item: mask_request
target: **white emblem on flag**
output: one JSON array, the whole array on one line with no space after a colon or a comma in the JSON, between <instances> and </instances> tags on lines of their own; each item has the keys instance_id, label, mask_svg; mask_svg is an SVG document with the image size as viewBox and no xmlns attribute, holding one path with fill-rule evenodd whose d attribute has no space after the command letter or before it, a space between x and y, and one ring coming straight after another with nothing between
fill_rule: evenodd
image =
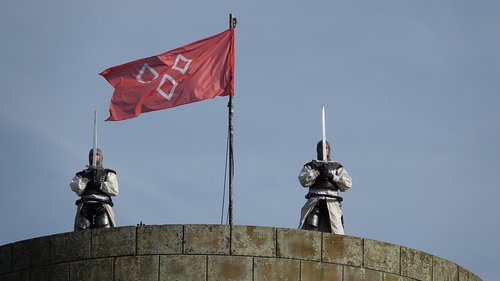
<instances>
[{"instance_id":1,"label":"white emblem on flag","mask_svg":"<svg viewBox=\"0 0 500 281\"><path fill-rule=\"evenodd\" d=\"M183 74L187 71L192 61L191 59L188 59L181 54L178 54L175 61L174 65L171 67L176 70L177 70ZM185 63L184 67L180 68L178 65L180 60L184 62Z\"/></svg>"},{"instance_id":2,"label":"white emblem on flag","mask_svg":"<svg viewBox=\"0 0 500 281\"><path fill-rule=\"evenodd\" d=\"M159 77L159 75L157 71L146 63L144 63L144 64L140 71L136 77L136 80L141 83L148 83L154 80ZM142 78L143 75L146 70L149 70L154 76L155 77L148 81L144 81Z\"/></svg>"},{"instance_id":3,"label":"white emblem on flag","mask_svg":"<svg viewBox=\"0 0 500 281\"><path fill-rule=\"evenodd\" d=\"M156 90L164 97L168 100L170 100L177 86L177 82L170 76L168 74L164 74L161 81ZM172 86L172 87L167 95L161 88L166 81L167 79L171 82Z\"/></svg>"},{"instance_id":4,"label":"white emblem on flag","mask_svg":"<svg viewBox=\"0 0 500 281\"><path fill-rule=\"evenodd\" d=\"M167 74L164 74L156 90L158 93L168 100L171 100L172 97L178 84L173 77ZM136 80L141 83L149 83L156 79L160 76L157 71L146 63L145 62L143 66L136 77ZM176 70L183 74L185 74L189 67L192 61L191 59L188 59L181 54L178 54L172 69ZM162 88L168 79L172 86L167 94ZM148 71L154 76L146 81L143 78Z\"/></svg>"}]
</instances>

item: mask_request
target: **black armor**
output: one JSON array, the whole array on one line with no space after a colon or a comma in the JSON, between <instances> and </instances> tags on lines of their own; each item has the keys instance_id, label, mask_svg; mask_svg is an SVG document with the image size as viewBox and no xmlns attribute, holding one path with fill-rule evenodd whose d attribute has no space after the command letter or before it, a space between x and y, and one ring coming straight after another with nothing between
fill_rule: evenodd
<instances>
[{"instance_id":1,"label":"black armor","mask_svg":"<svg viewBox=\"0 0 500 281\"><path fill-rule=\"evenodd\" d=\"M90 167L87 169L77 173L76 175L88 180L87 186L86 186L85 190L81 196L83 197L94 194L106 196L110 198L109 200L111 200L110 196L105 193L101 189L101 185L106 181L108 173L112 172L112 173L116 174L116 172L110 169L106 169L101 167L93 168Z\"/></svg>"},{"instance_id":2,"label":"black armor","mask_svg":"<svg viewBox=\"0 0 500 281\"><path fill-rule=\"evenodd\" d=\"M313 169L317 170L320 174L316 179L314 184L310 188L323 189L331 189L336 191L339 190L338 185L333 180L333 175L331 172L342 167L342 165L336 162L328 162L316 161L314 160L304 165L310 166Z\"/></svg>"}]
</instances>

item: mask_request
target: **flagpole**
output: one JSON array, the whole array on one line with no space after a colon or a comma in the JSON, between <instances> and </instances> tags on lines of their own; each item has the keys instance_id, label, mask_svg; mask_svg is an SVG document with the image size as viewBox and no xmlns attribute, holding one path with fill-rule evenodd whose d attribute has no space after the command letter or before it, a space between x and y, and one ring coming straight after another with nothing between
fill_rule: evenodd
<instances>
[{"instance_id":1,"label":"flagpole","mask_svg":"<svg viewBox=\"0 0 500 281\"><path fill-rule=\"evenodd\" d=\"M234 131L233 126L234 122L233 101L233 92L229 96L229 102L228 106L229 110L228 114L229 132L229 204L228 209L229 225L233 225L233 205L234 183L234 169L233 146L233 135ZM234 18L232 14L229 14L229 28L234 28L236 24L236 18Z\"/></svg>"}]
</instances>

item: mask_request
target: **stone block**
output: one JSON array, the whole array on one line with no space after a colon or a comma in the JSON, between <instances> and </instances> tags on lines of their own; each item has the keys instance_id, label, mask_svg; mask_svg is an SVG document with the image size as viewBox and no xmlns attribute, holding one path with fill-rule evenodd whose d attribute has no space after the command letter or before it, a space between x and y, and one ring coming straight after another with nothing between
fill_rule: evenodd
<instances>
[{"instance_id":1,"label":"stone block","mask_svg":"<svg viewBox=\"0 0 500 281\"><path fill-rule=\"evenodd\" d=\"M50 236L44 236L46 237L41 237L31 240L31 265L35 267L47 265L50 263Z\"/></svg>"},{"instance_id":2,"label":"stone block","mask_svg":"<svg viewBox=\"0 0 500 281\"><path fill-rule=\"evenodd\" d=\"M116 256L133 255L136 251L136 227L131 226L127 227L123 227L102 229L92 229L92 236L91 257L96 258Z\"/></svg>"},{"instance_id":3,"label":"stone block","mask_svg":"<svg viewBox=\"0 0 500 281\"><path fill-rule=\"evenodd\" d=\"M383 281L383 273L381 272L376 271L368 269L357 267L345 266L344 269L344 277L343 281Z\"/></svg>"},{"instance_id":4,"label":"stone block","mask_svg":"<svg viewBox=\"0 0 500 281\"><path fill-rule=\"evenodd\" d=\"M13 248L12 244L8 244L0 246L0 274L2 274L7 273L12 271L12 262Z\"/></svg>"},{"instance_id":5,"label":"stone block","mask_svg":"<svg viewBox=\"0 0 500 281\"><path fill-rule=\"evenodd\" d=\"M29 268L31 264L31 240L26 240L18 242L12 244L13 251L12 264L12 270L15 271Z\"/></svg>"},{"instance_id":6,"label":"stone block","mask_svg":"<svg viewBox=\"0 0 500 281\"><path fill-rule=\"evenodd\" d=\"M50 263L59 263L64 262L81 260L90 258L91 240L91 230L86 230L84 231L80 231L61 234L55 235L50 237Z\"/></svg>"},{"instance_id":7,"label":"stone block","mask_svg":"<svg viewBox=\"0 0 500 281\"><path fill-rule=\"evenodd\" d=\"M384 242L366 239L364 241L364 266L365 268L377 270L390 273L400 274L400 246Z\"/></svg>"},{"instance_id":8,"label":"stone block","mask_svg":"<svg viewBox=\"0 0 500 281\"><path fill-rule=\"evenodd\" d=\"M432 281L432 272L433 268L432 255L416 250L405 247L401 247L401 275L424 281Z\"/></svg>"},{"instance_id":9,"label":"stone block","mask_svg":"<svg viewBox=\"0 0 500 281\"><path fill-rule=\"evenodd\" d=\"M321 242L322 234L321 232L313 231L289 229L277 229L277 257L301 259L316 261L321 261Z\"/></svg>"},{"instance_id":10,"label":"stone block","mask_svg":"<svg viewBox=\"0 0 500 281\"><path fill-rule=\"evenodd\" d=\"M102 281L113 281L113 262L114 258L107 258L103 259L95 259L87 260L72 262L70 265L70 281L93 281L97 280Z\"/></svg>"},{"instance_id":11,"label":"stone block","mask_svg":"<svg viewBox=\"0 0 500 281\"><path fill-rule=\"evenodd\" d=\"M441 258L433 256L433 281L459 281L458 266L455 264L451 262Z\"/></svg>"},{"instance_id":12,"label":"stone block","mask_svg":"<svg viewBox=\"0 0 500 281\"><path fill-rule=\"evenodd\" d=\"M323 242L322 261L325 262L342 264L361 267L363 262L363 240L360 238L348 236L332 234L328 233L323 233Z\"/></svg>"},{"instance_id":13,"label":"stone block","mask_svg":"<svg viewBox=\"0 0 500 281\"><path fill-rule=\"evenodd\" d=\"M182 254L182 249L183 225L153 225L151 226L141 226L137 228L137 255L163 254Z\"/></svg>"},{"instance_id":14,"label":"stone block","mask_svg":"<svg viewBox=\"0 0 500 281\"><path fill-rule=\"evenodd\" d=\"M208 256L208 281L252 281L253 276L252 272L253 268L253 257L231 256Z\"/></svg>"},{"instance_id":15,"label":"stone block","mask_svg":"<svg viewBox=\"0 0 500 281\"><path fill-rule=\"evenodd\" d=\"M270 257L276 257L276 229L269 227L243 226L233 226L231 230L231 255L249 256Z\"/></svg>"},{"instance_id":16,"label":"stone block","mask_svg":"<svg viewBox=\"0 0 500 281\"><path fill-rule=\"evenodd\" d=\"M162 281L206 281L207 256L203 255L170 255L166 256L160 256L160 273L159 280Z\"/></svg>"},{"instance_id":17,"label":"stone block","mask_svg":"<svg viewBox=\"0 0 500 281\"><path fill-rule=\"evenodd\" d=\"M186 225L184 229L184 254L206 254L225 255L229 255L230 251L230 225Z\"/></svg>"},{"instance_id":18,"label":"stone block","mask_svg":"<svg viewBox=\"0 0 500 281\"><path fill-rule=\"evenodd\" d=\"M301 280L314 281L322 281L326 280L331 281L342 281L343 269L342 265L324 263L308 261L301 261Z\"/></svg>"},{"instance_id":19,"label":"stone block","mask_svg":"<svg viewBox=\"0 0 500 281\"><path fill-rule=\"evenodd\" d=\"M157 281L159 277L159 255L150 255L148 256L132 256L118 257L115 262L115 277L114 281Z\"/></svg>"},{"instance_id":20,"label":"stone block","mask_svg":"<svg viewBox=\"0 0 500 281\"><path fill-rule=\"evenodd\" d=\"M266 281L270 280L277 281L299 281L300 275L300 261L298 260L285 259L271 258L254 258L254 281Z\"/></svg>"}]
</instances>

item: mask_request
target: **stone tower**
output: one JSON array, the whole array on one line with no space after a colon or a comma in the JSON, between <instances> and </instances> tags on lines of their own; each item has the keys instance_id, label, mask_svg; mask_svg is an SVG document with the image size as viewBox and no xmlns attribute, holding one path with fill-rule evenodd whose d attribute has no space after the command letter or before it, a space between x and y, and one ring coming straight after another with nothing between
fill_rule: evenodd
<instances>
[{"instance_id":1,"label":"stone tower","mask_svg":"<svg viewBox=\"0 0 500 281\"><path fill-rule=\"evenodd\" d=\"M270 280L312 281L319 280L346 281L478 281L479 277L462 267L444 259L413 249L384 242L356 237L292 229L266 227L229 225L150 225L152 226L122 227L65 233L31 239L0 246L0 281L42 281L47 280L84 281L88 280L111 281L124 281L211 280L218 281L241 280L247 281Z\"/></svg>"}]
</instances>

